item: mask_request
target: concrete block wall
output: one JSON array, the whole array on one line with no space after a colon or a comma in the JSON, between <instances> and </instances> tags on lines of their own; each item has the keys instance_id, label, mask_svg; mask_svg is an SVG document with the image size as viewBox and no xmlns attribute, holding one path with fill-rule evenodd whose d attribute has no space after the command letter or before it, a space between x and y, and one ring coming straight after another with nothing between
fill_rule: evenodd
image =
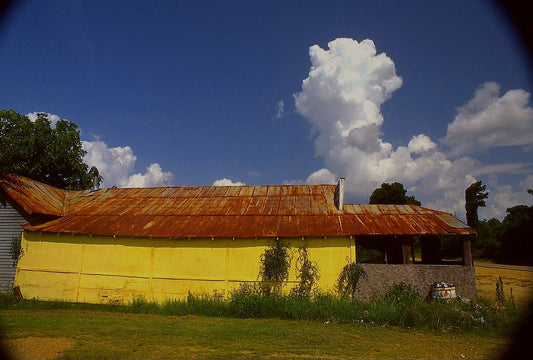
<instances>
[{"instance_id":1,"label":"concrete block wall","mask_svg":"<svg viewBox=\"0 0 533 360\"><path fill-rule=\"evenodd\" d=\"M366 278L362 278L359 283L356 296L364 300L373 300L381 296L385 295L389 287L395 283L404 282L415 287L420 293L424 297L431 293L431 284L435 282L454 282L456 289L456 293L462 297L473 300L477 299L476 285L475 280L475 270L473 266L450 265L423 265L379 264L360 264L367 274Z\"/></svg>"}]
</instances>

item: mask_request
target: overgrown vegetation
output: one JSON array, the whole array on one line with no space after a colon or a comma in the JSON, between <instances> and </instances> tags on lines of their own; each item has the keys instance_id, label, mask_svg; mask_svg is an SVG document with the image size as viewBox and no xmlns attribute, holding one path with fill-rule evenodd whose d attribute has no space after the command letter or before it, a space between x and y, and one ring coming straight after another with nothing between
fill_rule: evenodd
<instances>
[{"instance_id":1,"label":"overgrown vegetation","mask_svg":"<svg viewBox=\"0 0 533 360\"><path fill-rule=\"evenodd\" d=\"M343 269L340 274L336 284L336 288L339 295L343 298L350 296L354 301L358 283L360 279L366 277L366 273L362 267L354 262L347 264Z\"/></svg>"},{"instance_id":2,"label":"overgrown vegetation","mask_svg":"<svg viewBox=\"0 0 533 360\"><path fill-rule=\"evenodd\" d=\"M309 260L307 251L308 250L304 247L298 249L299 256L296 262L296 268L297 272L296 276L299 281L297 286L291 289L291 295L299 297L310 297L312 293L316 286L316 284L320 277L319 269L317 263L313 261Z\"/></svg>"},{"instance_id":3,"label":"overgrown vegetation","mask_svg":"<svg viewBox=\"0 0 533 360\"><path fill-rule=\"evenodd\" d=\"M261 279L261 290L263 294L267 296L280 294L284 284L288 279L291 260L289 256L288 249L287 247L283 246L278 242L275 246L269 247L261 256L261 263L259 275Z\"/></svg>"},{"instance_id":4,"label":"overgrown vegetation","mask_svg":"<svg viewBox=\"0 0 533 360\"><path fill-rule=\"evenodd\" d=\"M267 318L348 322L398 326L417 329L468 332L503 332L510 331L521 317L523 311L504 300L501 306L497 306L495 301L482 299L477 303L468 303L459 299L447 300L426 300L409 285L400 283L390 287L386 295L373 302L364 302L345 297L339 297L329 294L316 294L310 297L300 297L288 295L271 294L267 296L261 293L260 287L250 284L246 284L235 290L226 298L216 295L190 295L185 300L168 300L161 304L138 298L128 305L111 304L107 305L85 304L78 304L63 302L50 302L31 300L16 302L11 295L0 295L0 309L34 309L47 310L52 309L95 310L111 312L182 316L189 315L235 318Z\"/></svg>"},{"instance_id":5,"label":"overgrown vegetation","mask_svg":"<svg viewBox=\"0 0 533 360\"><path fill-rule=\"evenodd\" d=\"M14 265L16 264L16 263L20 258L24 252L24 251L21 245L21 237L14 237L12 240L10 250L10 255Z\"/></svg>"}]
</instances>

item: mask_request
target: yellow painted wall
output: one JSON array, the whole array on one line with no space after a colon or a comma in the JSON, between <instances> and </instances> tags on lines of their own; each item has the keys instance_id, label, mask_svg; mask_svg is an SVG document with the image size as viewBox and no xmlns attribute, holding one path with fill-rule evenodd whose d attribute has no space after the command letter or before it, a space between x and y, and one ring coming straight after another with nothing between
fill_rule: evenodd
<instances>
[{"instance_id":1,"label":"yellow painted wall","mask_svg":"<svg viewBox=\"0 0 533 360\"><path fill-rule=\"evenodd\" d=\"M18 263L15 279L15 286L19 286L25 299L59 300L94 303L129 302L138 297L160 302L166 299L181 299L191 293L212 295L214 291L227 293L244 281L257 281L260 265L260 257L266 248L275 244L274 239L172 239L116 238L109 236L61 235L24 232L21 243L24 252ZM298 248L305 246L308 250L309 259L317 262L321 275L318 285L323 292L332 291L340 271L347 262L355 260L355 247L352 239L345 237L281 239L281 243L289 246L292 259L288 289L296 283L295 263L298 256Z\"/></svg>"}]
</instances>

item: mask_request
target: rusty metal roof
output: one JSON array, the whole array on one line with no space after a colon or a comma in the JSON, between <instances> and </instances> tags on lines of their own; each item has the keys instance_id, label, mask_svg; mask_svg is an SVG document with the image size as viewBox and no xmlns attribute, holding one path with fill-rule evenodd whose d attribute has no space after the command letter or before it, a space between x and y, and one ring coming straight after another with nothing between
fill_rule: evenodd
<instances>
[{"instance_id":1,"label":"rusty metal roof","mask_svg":"<svg viewBox=\"0 0 533 360\"><path fill-rule=\"evenodd\" d=\"M11 175L7 175L2 179L0 179L0 188L2 189L30 215L35 214L44 214L48 215L61 216L65 199L66 191L35 181L19 176Z\"/></svg>"},{"instance_id":2,"label":"rusty metal roof","mask_svg":"<svg viewBox=\"0 0 533 360\"><path fill-rule=\"evenodd\" d=\"M25 229L31 231L80 234L92 234L163 238L233 237L237 238L370 235L471 234L476 233L450 214L413 205L345 205L343 211L338 210L333 203L335 185L284 185L132 188L102 189L97 191L64 191L27 179L16 176L8 176L2 182L0 187L29 213L39 213L59 216L56 220L33 226L26 225Z\"/></svg>"}]
</instances>

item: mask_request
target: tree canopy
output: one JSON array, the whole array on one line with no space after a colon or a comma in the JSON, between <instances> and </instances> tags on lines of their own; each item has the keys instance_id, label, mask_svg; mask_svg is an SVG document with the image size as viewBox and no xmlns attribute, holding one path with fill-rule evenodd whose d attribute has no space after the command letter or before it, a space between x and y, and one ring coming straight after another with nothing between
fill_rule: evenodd
<instances>
[{"instance_id":1,"label":"tree canopy","mask_svg":"<svg viewBox=\"0 0 533 360\"><path fill-rule=\"evenodd\" d=\"M519 205L507 209L507 214L503 221L502 226L503 230L501 234L501 252L500 256L502 261L509 263L515 263L531 265L533 261L530 256L533 252L533 206Z\"/></svg>"},{"instance_id":2,"label":"tree canopy","mask_svg":"<svg viewBox=\"0 0 533 360\"><path fill-rule=\"evenodd\" d=\"M485 258L495 260L499 262L520 264L527 265L532 265L533 261L530 254L533 253L533 206L521 205L517 205L507 209L507 214L503 221L493 218L489 220L481 220L477 222L478 240L473 246L474 250L473 255L478 258ZM533 194L530 188L527 193Z\"/></svg>"},{"instance_id":3,"label":"tree canopy","mask_svg":"<svg viewBox=\"0 0 533 360\"><path fill-rule=\"evenodd\" d=\"M488 192L485 191L486 187L482 183L482 181L478 181L473 183L466 189L465 194L465 207L466 211L467 225L477 230L479 221L478 216L478 208L486 206L485 200L488 196Z\"/></svg>"},{"instance_id":4,"label":"tree canopy","mask_svg":"<svg viewBox=\"0 0 533 360\"><path fill-rule=\"evenodd\" d=\"M62 119L52 126L47 114L39 113L35 122L11 109L0 111L0 176L11 173L24 176L56 187L70 189L89 189L93 183L93 175L97 170L93 168L89 170L88 165L83 162L83 158L86 152L82 147L79 130L75 123Z\"/></svg>"},{"instance_id":5,"label":"tree canopy","mask_svg":"<svg viewBox=\"0 0 533 360\"><path fill-rule=\"evenodd\" d=\"M375 189L372 193L369 200L369 204L383 204L414 205L421 205L420 201L416 200L414 196L406 196L407 190L403 188L403 184L396 182L390 184L388 183L383 183L380 188Z\"/></svg>"}]
</instances>

